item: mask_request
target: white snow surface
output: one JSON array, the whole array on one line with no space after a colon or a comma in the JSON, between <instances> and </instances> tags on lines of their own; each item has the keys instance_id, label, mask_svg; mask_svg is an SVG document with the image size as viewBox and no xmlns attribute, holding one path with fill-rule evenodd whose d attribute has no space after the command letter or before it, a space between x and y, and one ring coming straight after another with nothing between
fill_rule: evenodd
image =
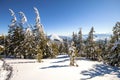
<instances>
[{"instance_id":1,"label":"white snow surface","mask_svg":"<svg viewBox=\"0 0 120 80\"><path fill-rule=\"evenodd\" d=\"M3 61L0 60L0 70L2 67Z\"/></svg>"},{"instance_id":2,"label":"white snow surface","mask_svg":"<svg viewBox=\"0 0 120 80\"><path fill-rule=\"evenodd\" d=\"M63 42L63 39L61 38L56 34L52 34L50 37L51 40L55 40L55 39L60 41Z\"/></svg>"},{"instance_id":3,"label":"white snow surface","mask_svg":"<svg viewBox=\"0 0 120 80\"><path fill-rule=\"evenodd\" d=\"M87 60L83 58L78 58L76 61L76 62L79 66L77 67L73 66L69 66L69 57L65 55L59 55L57 58L53 59L43 59L43 61L42 63L38 63L36 60L24 59L6 59L6 62L13 66L13 75L11 79L12 80L120 80L120 68L114 67L109 66L104 64L101 62Z\"/></svg>"},{"instance_id":4,"label":"white snow surface","mask_svg":"<svg viewBox=\"0 0 120 80\"><path fill-rule=\"evenodd\" d=\"M3 61L0 60L0 80L6 80L7 78L8 73L9 75L9 72L3 69L2 64L3 66Z\"/></svg>"}]
</instances>

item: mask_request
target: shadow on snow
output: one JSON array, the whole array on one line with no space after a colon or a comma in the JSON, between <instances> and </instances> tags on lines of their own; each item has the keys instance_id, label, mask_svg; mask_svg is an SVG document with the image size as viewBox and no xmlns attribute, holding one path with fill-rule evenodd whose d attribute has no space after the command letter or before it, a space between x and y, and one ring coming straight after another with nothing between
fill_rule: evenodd
<instances>
[{"instance_id":1,"label":"shadow on snow","mask_svg":"<svg viewBox=\"0 0 120 80\"><path fill-rule=\"evenodd\" d=\"M70 56L65 55L61 55L56 58L57 59L61 59L59 61L51 62L52 63L61 63L69 60L68 56L69 57ZM42 69L55 68L57 68L68 67L70 65L51 65L51 66L39 68Z\"/></svg>"},{"instance_id":2,"label":"shadow on snow","mask_svg":"<svg viewBox=\"0 0 120 80\"><path fill-rule=\"evenodd\" d=\"M59 56L55 59L61 59L70 57L67 55L62 55L60 56Z\"/></svg>"},{"instance_id":3,"label":"shadow on snow","mask_svg":"<svg viewBox=\"0 0 120 80\"><path fill-rule=\"evenodd\" d=\"M98 64L94 66L94 69L91 69L87 71L87 70L81 72L80 74L85 75L90 77L81 79L82 80L90 79L97 76L102 76L106 74L117 75L118 78L120 78L120 68L116 67L109 66L104 64L99 64L98 66Z\"/></svg>"},{"instance_id":4,"label":"shadow on snow","mask_svg":"<svg viewBox=\"0 0 120 80\"><path fill-rule=\"evenodd\" d=\"M39 69L44 69L53 68L57 68L68 67L68 65L51 65L53 66L43 67Z\"/></svg>"},{"instance_id":5,"label":"shadow on snow","mask_svg":"<svg viewBox=\"0 0 120 80\"><path fill-rule=\"evenodd\" d=\"M61 60L53 62L51 63L60 63L70 60L68 59L63 59L65 60Z\"/></svg>"}]
</instances>

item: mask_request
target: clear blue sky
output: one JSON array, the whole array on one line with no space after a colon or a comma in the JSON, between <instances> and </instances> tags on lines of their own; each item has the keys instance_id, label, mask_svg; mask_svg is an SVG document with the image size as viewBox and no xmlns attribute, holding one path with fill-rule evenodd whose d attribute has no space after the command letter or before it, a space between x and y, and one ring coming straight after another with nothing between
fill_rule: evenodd
<instances>
[{"instance_id":1,"label":"clear blue sky","mask_svg":"<svg viewBox=\"0 0 120 80\"><path fill-rule=\"evenodd\" d=\"M0 0L0 34L5 33L7 33L8 29L8 26L12 17L10 15L9 8L13 9L16 14L18 19L19 19L18 11L22 11L25 13L29 23L33 25L35 24L35 14L33 8L34 6L38 8L39 12L40 12L41 22L44 26L44 28L45 32L49 35L50 34L55 33L59 35L68 35L72 34L73 30L75 32L77 32L81 26L83 33L83 34L87 34L92 26L95 28L96 33L107 33L112 32L112 28L118 20L119 22L120 20L120 0Z\"/></svg>"}]
</instances>

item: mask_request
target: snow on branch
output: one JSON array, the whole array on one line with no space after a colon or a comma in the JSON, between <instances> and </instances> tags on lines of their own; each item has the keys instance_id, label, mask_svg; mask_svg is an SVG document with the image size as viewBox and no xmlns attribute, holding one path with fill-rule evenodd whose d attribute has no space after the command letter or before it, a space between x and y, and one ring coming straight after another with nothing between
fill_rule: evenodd
<instances>
[{"instance_id":1,"label":"snow on branch","mask_svg":"<svg viewBox=\"0 0 120 80\"><path fill-rule=\"evenodd\" d=\"M14 18L10 21L13 23L14 23L18 20L17 19L13 10L11 9L9 9L10 12L12 17Z\"/></svg>"},{"instance_id":2,"label":"snow on branch","mask_svg":"<svg viewBox=\"0 0 120 80\"><path fill-rule=\"evenodd\" d=\"M38 9L35 7L34 6L34 10L36 14L36 20L35 18L36 24L40 22L40 17Z\"/></svg>"},{"instance_id":3,"label":"snow on branch","mask_svg":"<svg viewBox=\"0 0 120 80\"><path fill-rule=\"evenodd\" d=\"M9 9L9 10L11 14L11 16L14 16L15 14L12 9Z\"/></svg>"},{"instance_id":4,"label":"snow on branch","mask_svg":"<svg viewBox=\"0 0 120 80\"><path fill-rule=\"evenodd\" d=\"M27 19L24 13L20 11L19 13L22 18L21 17L21 22L23 25L26 21L27 23Z\"/></svg>"},{"instance_id":5,"label":"snow on branch","mask_svg":"<svg viewBox=\"0 0 120 80\"><path fill-rule=\"evenodd\" d=\"M26 30L25 35L26 37L31 36L33 35L32 31L30 27L29 26Z\"/></svg>"},{"instance_id":6,"label":"snow on branch","mask_svg":"<svg viewBox=\"0 0 120 80\"><path fill-rule=\"evenodd\" d=\"M119 40L115 42L114 45L111 50L114 51L118 46L119 43L120 45L120 40Z\"/></svg>"}]
</instances>

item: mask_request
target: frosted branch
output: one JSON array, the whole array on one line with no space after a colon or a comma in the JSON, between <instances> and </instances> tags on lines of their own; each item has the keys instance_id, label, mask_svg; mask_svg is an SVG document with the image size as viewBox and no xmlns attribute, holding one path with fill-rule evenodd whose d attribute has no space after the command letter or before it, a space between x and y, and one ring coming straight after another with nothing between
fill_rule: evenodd
<instances>
[{"instance_id":1,"label":"frosted branch","mask_svg":"<svg viewBox=\"0 0 120 80\"><path fill-rule=\"evenodd\" d=\"M35 18L36 24L40 22L40 18L38 9L35 7L34 6L34 10L36 14L36 20Z\"/></svg>"},{"instance_id":2,"label":"frosted branch","mask_svg":"<svg viewBox=\"0 0 120 80\"><path fill-rule=\"evenodd\" d=\"M118 42L117 40L114 44L114 45L111 50L114 51L116 47L117 49L118 45L119 43L120 45L120 39Z\"/></svg>"},{"instance_id":3,"label":"frosted branch","mask_svg":"<svg viewBox=\"0 0 120 80\"><path fill-rule=\"evenodd\" d=\"M14 18L10 21L14 23L18 20L17 19L13 10L11 9L9 9L10 12L12 17Z\"/></svg>"},{"instance_id":4,"label":"frosted branch","mask_svg":"<svg viewBox=\"0 0 120 80\"><path fill-rule=\"evenodd\" d=\"M23 12L19 12L19 13L22 18L21 17L21 22L23 25L26 21L27 23L27 19L24 13Z\"/></svg>"},{"instance_id":5,"label":"frosted branch","mask_svg":"<svg viewBox=\"0 0 120 80\"><path fill-rule=\"evenodd\" d=\"M32 31L30 27L29 26L26 30L25 35L26 37L31 36L33 35Z\"/></svg>"}]
</instances>

